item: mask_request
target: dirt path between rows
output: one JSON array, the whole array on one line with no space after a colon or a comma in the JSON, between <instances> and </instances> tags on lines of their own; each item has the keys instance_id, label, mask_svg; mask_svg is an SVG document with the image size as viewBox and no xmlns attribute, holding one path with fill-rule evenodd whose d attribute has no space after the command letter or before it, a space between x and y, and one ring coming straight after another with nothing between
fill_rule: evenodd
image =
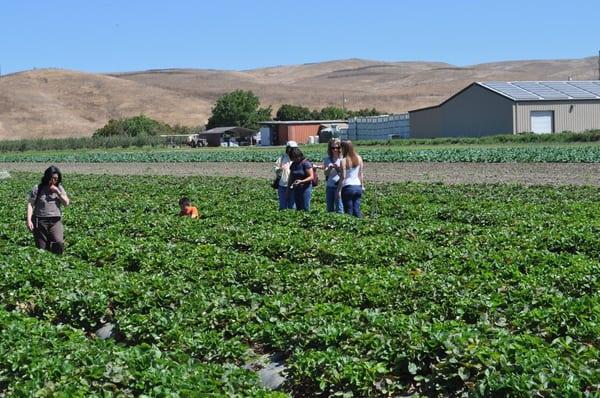
<instances>
[{"instance_id":1,"label":"dirt path between rows","mask_svg":"<svg viewBox=\"0 0 600 398\"><path fill-rule=\"evenodd\" d=\"M440 182L450 184L491 183L512 183L528 185L587 185L600 186L600 164L574 163L365 163L365 180L376 182ZM232 162L228 163L204 162L200 163L56 163L63 173L126 175L233 176L270 179L273 175L272 165L267 163ZM48 165L39 163L0 163L0 171L32 171L41 173Z\"/></svg>"}]
</instances>

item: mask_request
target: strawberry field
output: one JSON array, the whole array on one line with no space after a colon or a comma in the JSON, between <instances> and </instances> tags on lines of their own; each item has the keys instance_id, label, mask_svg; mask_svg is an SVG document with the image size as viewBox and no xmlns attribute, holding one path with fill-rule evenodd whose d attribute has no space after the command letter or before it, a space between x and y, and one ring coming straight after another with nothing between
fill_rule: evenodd
<instances>
[{"instance_id":1,"label":"strawberry field","mask_svg":"<svg viewBox=\"0 0 600 398\"><path fill-rule=\"evenodd\" d=\"M73 203L65 211L66 254L60 258L35 249L24 219L26 193L40 179L38 174L15 173L0 184L1 217L0 245L0 396L355 396L598 396L600 389L600 187L524 187L516 185L487 185L397 184L369 186L364 201L364 219L324 213L324 187L316 187L311 213L278 212L275 193L259 180L241 178L65 176L64 183ZM265 388L251 363L257 355L276 353L285 363L285 381L277 392ZM203 216L198 220L177 217L177 200L184 195L193 198ZM110 338L98 338L98 330L112 324Z\"/></svg>"}]
</instances>

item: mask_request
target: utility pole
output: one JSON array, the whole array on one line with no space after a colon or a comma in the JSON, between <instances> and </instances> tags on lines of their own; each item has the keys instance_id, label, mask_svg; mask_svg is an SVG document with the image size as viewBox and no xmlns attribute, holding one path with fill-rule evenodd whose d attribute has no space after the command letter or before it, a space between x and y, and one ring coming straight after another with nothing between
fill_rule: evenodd
<instances>
[{"instance_id":1,"label":"utility pole","mask_svg":"<svg viewBox=\"0 0 600 398\"><path fill-rule=\"evenodd\" d=\"M599 49L598 56L598 80L600 80L600 51Z\"/></svg>"},{"instance_id":2,"label":"utility pole","mask_svg":"<svg viewBox=\"0 0 600 398\"><path fill-rule=\"evenodd\" d=\"M342 109L345 111L346 108L345 107L346 100L344 91L342 94Z\"/></svg>"}]
</instances>

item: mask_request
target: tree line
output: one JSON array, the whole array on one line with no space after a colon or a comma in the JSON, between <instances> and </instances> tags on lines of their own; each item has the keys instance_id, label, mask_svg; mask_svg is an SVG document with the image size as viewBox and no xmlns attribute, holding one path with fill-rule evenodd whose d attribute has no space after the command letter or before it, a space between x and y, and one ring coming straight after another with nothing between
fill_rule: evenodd
<instances>
[{"instance_id":1,"label":"tree line","mask_svg":"<svg viewBox=\"0 0 600 398\"><path fill-rule=\"evenodd\" d=\"M104 126L94 132L93 137L105 137L120 136L135 137L143 135L152 136L164 134L190 134L217 127L238 126L258 130L260 121L266 121L273 120L271 107L261 107L259 98L251 90L235 90L218 98L208 120L206 126L189 127L177 125L173 126L152 119L144 115L120 119L112 119ZM301 105L283 104L278 109L274 120L280 121L307 120L345 120L352 117L369 116L376 116L384 113L374 108L370 109L350 110L333 106L328 106L318 110L312 110Z\"/></svg>"}]
</instances>

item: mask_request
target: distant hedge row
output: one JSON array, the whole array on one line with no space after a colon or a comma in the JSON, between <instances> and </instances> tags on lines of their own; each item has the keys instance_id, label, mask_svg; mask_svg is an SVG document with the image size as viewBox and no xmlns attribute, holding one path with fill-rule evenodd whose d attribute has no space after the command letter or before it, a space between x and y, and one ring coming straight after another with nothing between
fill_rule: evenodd
<instances>
[{"instance_id":1,"label":"distant hedge row","mask_svg":"<svg viewBox=\"0 0 600 398\"><path fill-rule=\"evenodd\" d=\"M384 141L388 145L449 145L456 144L460 145L479 144L516 143L545 143L556 142L560 143L577 142L595 142L600 141L600 130L588 130L588 131L577 133L566 131L560 133L548 134L523 133L519 134L509 134L478 137L446 137L427 139L399 139ZM382 141L372 140L370 141L360 141L361 145L381 145Z\"/></svg>"},{"instance_id":2,"label":"distant hedge row","mask_svg":"<svg viewBox=\"0 0 600 398\"><path fill-rule=\"evenodd\" d=\"M199 128L177 125L172 126L152 119L142 114L142 115L126 118L109 120L107 124L95 132L92 137L64 138L47 139L43 138L5 141L0 141L0 152L30 151L49 150L78 149L120 148L138 147L149 147L164 146L184 141L186 137L174 137L168 140L159 135L188 135L199 131ZM174 142L176 138L178 142Z\"/></svg>"},{"instance_id":3,"label":"distant hedge row","mask_svg":"<svg viewBox=\"0 0 600 398\"><path fill-rule=\"evenodd\" d=\"M61 138L51 139L27 139L4 141L0 141L0 152L48 151L55 150L78 149L124 148L137 147L151 147L164 146L166 142L165 138L158 136L141 135L132 137L126 136L94 137Z\"/></svg>"},{"instance_id":4,"label":"distant hedge row","mask_svg":"<svg viewBox=\"0 0 600 398\"><path fill-rule=\"evenodd\" d=\"M0 152L14 152L77 149L126 148L137 147L164 147L174 144L180 144L185 137L174 137L178 140L167 140L163 137L147 135L129 136L114 135L106 137L89 137L46 139L31 139L0 141ZM581 133L565 132L553 134L537 134L529 133L514 135L500 135L481 137L452 137L428 139L406 139L382 141L383 140L359 141L360 145L416 146L423 145L480 145L510 143L543 143L600 142L600 130L591 130Z\"/></svg>"}]
</instances>

